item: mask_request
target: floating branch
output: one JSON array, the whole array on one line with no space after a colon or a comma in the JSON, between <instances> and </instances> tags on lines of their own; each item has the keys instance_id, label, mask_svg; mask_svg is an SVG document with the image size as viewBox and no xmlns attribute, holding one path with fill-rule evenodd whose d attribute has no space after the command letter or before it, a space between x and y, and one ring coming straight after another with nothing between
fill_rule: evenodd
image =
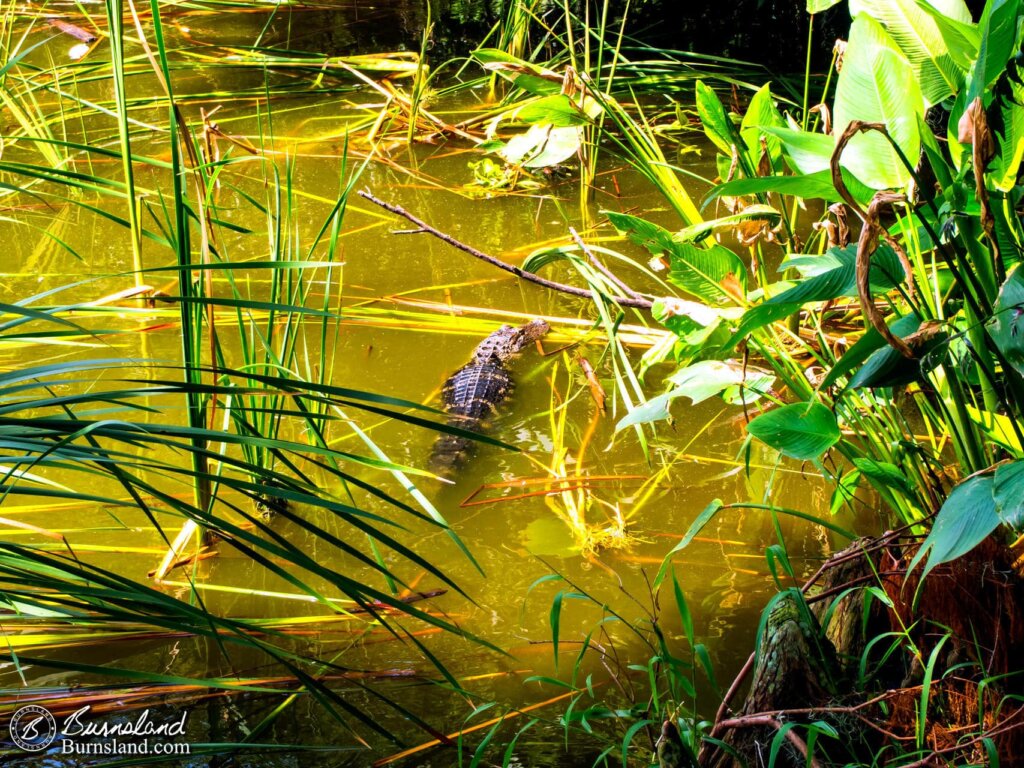
<instances>
[{"instance_id":1,"label":"floating branch","mask_svg":"<svg viewBox=\"0 0 1024 768\"><path fill-rule=\"evenodd\" d=\"M416 226L416 230L404 231L405 234L427 233L481 260L530 282L567 294L589 299L594 297L590 290L552 281L478 250L435 228L423 221L400 206L380 200L367 190L361 190L358 194L365 199L389 211L405 218ZM653 304L652 300L637 296L622 297L613 295L612 299L621 306L642 309L650 309Z\"/></svg>"}]
</instances>

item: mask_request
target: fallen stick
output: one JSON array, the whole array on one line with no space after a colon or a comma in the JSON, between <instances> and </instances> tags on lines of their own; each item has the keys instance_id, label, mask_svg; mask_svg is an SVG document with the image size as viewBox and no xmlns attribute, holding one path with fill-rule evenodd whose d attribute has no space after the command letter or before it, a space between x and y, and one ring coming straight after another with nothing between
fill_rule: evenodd
<instances>
[{"instance_id":1,"label":"fallen stick","mask_svg":"<svg viewBox=\"0 0 1024 768\"><path fill-rule=\"evenodd\" d=\"M409 212L400 206L380 200L367 190L362 190L357 193L365 199L389 211L406 219L416 226L416 229L405 231L405 234L428 233L456 248L498 268L511 273L524 280L567 294L592 300L593 294L590 290L552 281L478 250L433 227ZM642 297L626 296L611 296L610 298L621 306L642 309L650 309L654 303L650 300Z\"/></svg>"}]
</instances>

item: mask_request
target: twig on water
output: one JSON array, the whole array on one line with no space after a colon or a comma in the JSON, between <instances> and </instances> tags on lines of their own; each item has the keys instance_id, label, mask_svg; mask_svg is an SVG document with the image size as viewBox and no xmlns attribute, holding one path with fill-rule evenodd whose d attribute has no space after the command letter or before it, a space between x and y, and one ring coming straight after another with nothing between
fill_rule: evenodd
<instances>
[{"instance_id":1,"label":"twig on water","mask_svg":"<svg viewBox=\"0 0 1024 768\"><path fill-rule=\"evenodd\" d=\"M428 233L454 247L498 268L511 273L524 280L567 294L583 298L592 299L593 295L590 290L552 281L478 250L431 226L400 206L380 200L367 190L361 190L358 194L365 199L389 211L406 219L416 226L418 230L405 230L402 234L411 234L417 232ZM611 299L621 306L642 309L650 309L654 303L650 300L642 297L630 296L612 296Z\"/></svg>"}]
</instances>

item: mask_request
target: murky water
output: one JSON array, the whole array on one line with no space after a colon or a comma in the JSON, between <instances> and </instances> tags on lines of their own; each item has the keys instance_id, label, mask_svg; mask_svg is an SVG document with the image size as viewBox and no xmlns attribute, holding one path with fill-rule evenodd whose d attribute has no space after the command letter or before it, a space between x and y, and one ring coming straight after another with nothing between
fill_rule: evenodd
<instances>
[{"instance_id":1,"label":"murky water","mask_svg":"<svg viewBox=\"0 0 1024 768\"><path fill-rule=\"evenodd\" d=\"M543 315L556 327L543 356L531 348L515 364L516 392L493 425L493 435L521 449L519 453L483 444L451 488L424 479L419 484L466 544L484 575L442 532L402 514L399 538L455 579L470 599L450 592L423 603L507 652L506 656L440 632L424 632L420 641L480 698L522 708L564 692L526 677L569 675L580 642L610 610L641 623L652 604L648 586L666 554L710 500L767 502L826 515L830 498L811 468L783 464L755 447L748 475L737 455L743 440L743 410L712 399L697 406L678 405L674 424L661 426L645 450L634 432L613 430L623 405L599 414L574 357L584 355L611 392L612 364L600 334L566 355L558 351L590 325L589 307L574 299L524 284L424 234L391 234L408 226L355 197L344 219L344 320L335 359L335 384L437 405L437 389L497 322ZM536 194L474 199L444 189L471 183L470 154L457 142L404 148L396 144L391 165L374 161L364 169L358 185L482 250L516 262L541 242L565 240L569 226L582 227L572 180ZM709 647L720 683L726 684L750 652L761 609L775 588L762 551L778 540L772 517L756 510L723 511L674 562L701 640ZM407 677L409 672L438 675L414 645L375 629L365 638L345 621L314 625L294 646L352 669L375 672L340 693L410 746L433 738L362 688L369 683L444 734L460 729L473 707L441 685ZM0 277L6 297L19 297L95 275L107 276L67 291L67 299L97 298L132 285L129 279L108 276L131 268L130 243L123 227L69 207L55 214L38 208L23 215L54 232L85 257L84 261L1 222L8 248ZM273 100L276 167L289 170L298 208L294 237L311 241L337 196L345 129L378 95L346 86L344 92ZM402 41L407 17L355 7L329 14L282 15L268 26L266 14L210 15L177 19L174 31L200 44L250 42L264 30L265 41L289 39L295 48L336 53L385 49ZM3 514L66 534L72 546L105 545L113 550L82 556L139 580L154 567L164 547L143 514L85 506L12 509ZM219 557L202 561L195 576L210 588L202 596L217 610L236 617L307 616L328 611L295 597L293 586L224 546ZM223 654L206 640L153 640L146 643L90 644L74 651L77 662L108 663L179 677L280 673L261 658ZM291 707L259 741L332 747L313 761L285 751L246 756L243 765L366 765L401 748L360 727L373 755L307 696ZM559 513L567 511L562 497L535 493L563 447L570 476L592 478L586 516L591 524L626 517L632 546L582 557ZM156 311L124 322L155 329L109 340L91 350L16 349L1 360L6 370L47 354L177 359L178 329ZM228 703L215 697L190 708L189 735L194 742L235 741L279 701L254 696ZM608 161L591 214L598 223L601 209L640 211L673 226L662 200L625 169ZM564 752L557 720L563 701L529 713L546 720L525 735L517 751L521 765L590 765L594 750ZM190 118L221 105L216 118L225 133L256 143L268 127L265 103L209 95L185 107ZM359 414L358 421L393 462L423 467L434 436L429 432ZM778 524L797 568L810 568L842 542L818 527L781 517ZM227 172L219 200L226 219L259 232L263 225L230 185L259 196L260 174L240 165ZM285 520L276 529L326 565L386 589L383 579ZM262 83L263 74L216 68L177 81L179 93L250 92ZM565 600L561 621L562 655L554 668L549 611L554 594L569 587L592 595L595 601ZM623 664L646 664L649 653L622 625L605 625ZM266 236L237 234L221 243L235 260L266 256ZM387 564L421 591L438 589L438 579L392 556ZM78 676L29 667L26 673L33 686L67 686ZM418 752L407 765L454 765L452 750ZM684 647L679 619L664 599L661 621L672 642ZM161 154L161 135L139 129L137 152ZM358 491L354 496L362 508L392 518L401 513ZM88 126L90 141L110 143L114 127L94 118ZM712 154L706 147L679 160L711 174ZM323 510L302 510L316 524L352 535ZM387 474L362 471L361 475L409 502ZM171 253L146 242L146 264L169 264ZM167 182L160 173L140 166L137 182L145 188ZM331 434L339 445L366 452L342 425ZM598 697L629 706L605 682ZM645 389L653 396L665 371L652 371ZM583 668L606 680L596 659L588 657ZM484 94L469 93L456 104L463 110ZM17 687L19 674L7 668L4 687ZM56 754L32 764L71 765ZM0 533L24 542L37 540L12 529ZM614 246L642 261L644 254L620 242ZM157 119L155 109L139 109L138 120ZM566 581L532 584L557 571ZM561 436L551 411L566 416ZM644 317L631 314L625 322L642 326ZM415 165L417 178L401 171ZM407 620L411 632L425 627Z\"/></svg>"}]
</instances>

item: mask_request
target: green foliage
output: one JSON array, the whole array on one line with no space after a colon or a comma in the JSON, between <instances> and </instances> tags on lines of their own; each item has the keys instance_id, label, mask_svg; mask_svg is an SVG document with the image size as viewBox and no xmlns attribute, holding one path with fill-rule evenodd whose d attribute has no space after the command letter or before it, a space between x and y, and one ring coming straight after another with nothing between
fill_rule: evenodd
<instances>
[{"instance_id":1,"label":"green foliage","mask_svg":"<svg viewBox=\"0 0 1024 768\"><path fill-rule=\"evenodd\" d=\"M936 517L930 533L910 564L911 571L927 554L928 558L924 570L924 576L937 566L951 561L970 551L994 531L1001 521L996 506L994 495L994 478L990 476L978 476L969 479L954 488Z\"/></svg>"},{"instance_id":2,"label":"green foliage","mask_svg":"<svg viewBox=\"0 0 1024 768\"><path fill-rule=\"evenodd\" d=\"M835 417L827 407L819 403L802 404L795 403L771 410L753 419L746 427L749 433L771 447L790 457L800 460L816 460L827 450L840 441L841 433Z\"/></svg>"},{"instance_id":3,"label":"green foliage","mask_svg":"<svg viewBox=\"0 0 1024 768\"><path fill-rule=\"evenodd\" d=\"M820 256L808 261L791 260L783 263L781 268L811 266L814 274L808 274L795 285L773 296L745 313L733 338L738 341L750 333L771 323L786 318L805 305L814 302L823 302L844 297L853 297L857 295L855 268L856 247L849 246L843 249L832 249L824 256ZM882 246L873 255L869 280L874 290L890 290L902 280L902 268L896 255L889 246Z\"/></svg>"},{"instance_id":4,"label":"green foliage","mask_svg":"<svg viewBox=\"0 0 1024 768\"><path fill-rule=\"evenodd\" d=\"M664 228L635 216L607 211L606 215L613 225L633 242L646 248L651 254L668 256L670 266L668 280L690 294L711 304L734 303L737 298L729 289L731 280L742 289L746 280L746 269L738 257L732 251L717 244L704 248L682 241Z\"/></svg>"},{"instance_id":5,"label":"green foliage","mask_svg":"<svg viewBox=\"0 0 1024 768\"><path fill-rule=\"evenodd\" d=\"M841 133L852 120L883 123L905 157L916 158L920 150L918 123L925 110L925 101L913 69L905 54L893 40L882 25L869 16L861 14L854 18L842 69L837 83L833 117L837 131ZM892 145L879 134L861 134L852 139L843 155L842 164L864 183L876 189L903 187L910 181L910 169L906 168Z\"/></svg>"},{"instance_id":6,"label":"green foliage","mask_svg":"<svg viewBox=\"0 0 1024 768\"><path fill-rule=\"evenodd\" d=\"M615 425L617 430L634 425L668 419L670 402L684 395L696 404L720 393L726 401L734 404L753 403L769 392L775 380L774 376L758 371L745 371L739 366L716 360L704 360L679 369L668 379L669 391L650 399L645 403L635 408Z\"/></svg>"}]
</instances>

